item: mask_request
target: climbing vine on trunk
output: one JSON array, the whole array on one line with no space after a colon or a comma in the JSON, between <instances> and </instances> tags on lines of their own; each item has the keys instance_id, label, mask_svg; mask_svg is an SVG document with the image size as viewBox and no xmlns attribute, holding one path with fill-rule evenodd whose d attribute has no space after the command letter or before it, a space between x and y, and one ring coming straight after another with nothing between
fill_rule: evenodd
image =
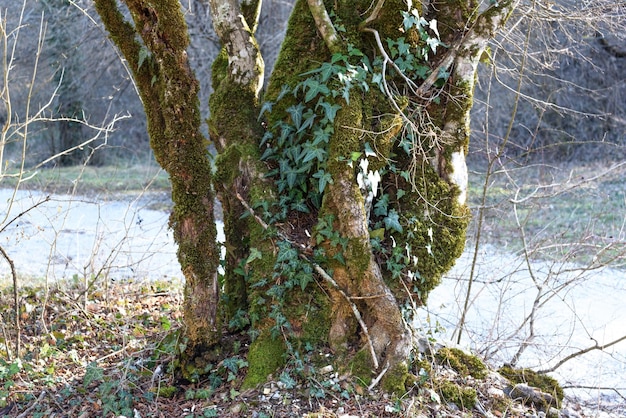
<instances>
[{"instance_id":1,"label":"climbing vine on trunk","mask_svg":"<svg viewBox=\"0 0 626 418\"><path fill-rule=\"evenodd\" d=\"M254 35L259 17L258 1L210 0L213 24L224 48L213 65L209 126L210 138L218 151L213 187L223 205L226 246L223 298L218 298L213 227L209 164L198 127L197 87L184 54L187 38L177 2L126 1L135 24L125 22L110 0L97 0L98 9L113 38L131 64L147 110L153 147L159 161L173 177L175 207L172 222L187 280L186 307L187 338L196 342L193 320L207 313L210 338L192 346L206 349L208 343L218 342L219 319L233 332L247 331L253 339L248 356L248 375L243 385L254 386L287 361L299 363L308 349L329 347L342 367L373 385L380 383L388 391L403 392L412 345L411 312L420 305L463 250L469 213L465 205L468 178L464 159L469 139L469 121L477 64L490 39L516 5L513 0L477 5L473 2L435 0L412 6L401 0L345 0L339 1L297 0L280 53L267 87L263 89L263 61ZM210 303L200 309L198 296ZM195 350L196 361L204 354Z\"/></svg>"}]
</instances>

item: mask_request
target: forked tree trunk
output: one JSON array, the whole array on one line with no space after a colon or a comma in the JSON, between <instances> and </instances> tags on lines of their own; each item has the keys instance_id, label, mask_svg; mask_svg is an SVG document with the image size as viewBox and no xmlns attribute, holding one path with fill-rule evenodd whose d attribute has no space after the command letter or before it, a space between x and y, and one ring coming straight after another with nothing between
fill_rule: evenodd
<instances>
[{"instance_id":1,"label":"forked tree trunk","mask_svg":"<svg viewBox=\"0 0 626 418\"><path fill-rule=\"evenodd\" d=\"M469 119L477 64L488 40L503 23L515 4L508 0L478 7L466 0L423 2L411 9L404 0L297 1L262 106L259 101L264 66L253 34L258 17L258 3L232 0L210 0L214 26L224 48L213 66L210 133L219 153L215 186L224 206L227 254L225 312L234 329L250 324L257 336L249 351L248 387L264 380L285 358L287 353L304 343L316 347L331 347L343 367L366 380L381 381L385 391L403 391L412 341L401 308L419 306L462 252L468 220L465 154L469 139ZM160 2L128 1L135 25L124 23L112 0L97 0L99 13L134 70L148 115L152 145L159 161L171 174L176 206L172 221L187 282L185 321L188 335L200 349L216 341L217 317L216 259L208 163L198 130L197 87L185 59L186 31L174 0ZM407 64L397 60L398 50L422 54ZM293 163L304 165L311 157L296 157L312 151L317 163L308 168L288 166ZM324 62L333 77L315 78ZM361 179L381 177L379 187L367 186ZM146 55L133 37L140 34L150 54ZM267 111L265 129L259 123L260 107ZM315 143L310 139L322 132L323 140Z\"/></svg>"}]
</instances>

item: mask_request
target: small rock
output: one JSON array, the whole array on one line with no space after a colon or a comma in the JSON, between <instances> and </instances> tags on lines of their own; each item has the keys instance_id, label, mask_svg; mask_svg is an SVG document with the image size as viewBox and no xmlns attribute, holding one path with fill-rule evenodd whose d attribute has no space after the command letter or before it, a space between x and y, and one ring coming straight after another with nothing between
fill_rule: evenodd
<instances>
[{"instance_id":1,"label":"small rock","mask_svg":"<svg viewBox=\"0 0 626 418\"><path fill-rule=\"evenodd\" d=\"M327 374L332 372L333 371L333 367L332 365L328 365L324 367L323 367L319 370L321 374Z\"/></svg>"},{"instance_id":2,"label":"small rock","mask_svg":"<svg viewBox=\"0 0 626 418\"><path fill-rule=\"evenodd\" d=\"M272 391L270 387L264 387L263 389L263 393L264 395L268 395L272 393Z\"/></svg>"},{"instance_id":3,"label":"small rock","mask_svg":"<svg viewBox=\"0 0 626 418\"><path fill-rule=\"evenodd\" d=\"M536 388L529 386L525 384L516 384L510 391L509 396L513 399L520 399L526 404L530 403L538 407L544 407L545 405L554 406L558 403L552 395L543 392Z\"/></svg>"},{"instance_id":4,"label":"small rock","mask_svg":"<svg viewBox=\"0 0 626 418\"><path fill-rule=\"evenodd\" d=\"M243 404L241 403L237 403L231 407L230 410L231 413L238 414L242 411L243 407Z\"/></svg>"},{"instance_id":5,"label":"small rock","mask_svg":"<svg viewBox=\"0 0 626 418\"><path fill-rule=\"evenodd\" d=\"M498 388L493 387L489 387L487 390L488 394L493 397L502 398L503 398L506 396L503 390Z\"/></svg>"}]
</instances>

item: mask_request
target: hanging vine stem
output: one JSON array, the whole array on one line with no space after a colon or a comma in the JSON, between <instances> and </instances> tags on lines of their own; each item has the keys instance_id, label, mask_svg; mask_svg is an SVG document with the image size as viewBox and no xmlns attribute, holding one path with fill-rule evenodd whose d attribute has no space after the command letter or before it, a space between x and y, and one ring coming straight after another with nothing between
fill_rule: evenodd
<instances>
[{"instance_id":1,"label":"hanging vine stem","mask_svg":"<svg viewBox=\"0 0 626 418\"><path fill-rule=\"evenodd\" d=\"M305 255L299 252L299 257L312 265L316 272L340 294L347 302L350 306L354 316L357 320L362 329L364 335L372 358L374 368L379 369L379 364L367 326L363 320L359 310L348 295L326 271L319 265L311 260ZM242 205L266 231L270 227L264 220L259 217L243 197L237 192L236 196ZM289 240L285 235L278 231L277 233L279 237L287 242L294 247L302 248ZM381 373L380 378L383 375L386 370Z\"/></svg>"}]
</instances>

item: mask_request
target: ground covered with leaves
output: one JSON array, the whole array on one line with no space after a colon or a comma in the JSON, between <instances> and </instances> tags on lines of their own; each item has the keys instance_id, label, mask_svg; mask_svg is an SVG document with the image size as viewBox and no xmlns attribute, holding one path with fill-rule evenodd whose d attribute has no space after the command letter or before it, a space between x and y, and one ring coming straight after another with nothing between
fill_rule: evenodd
<instances>
[{"instance_id":1,"label":"ground covered with leaves","mask_svg":"<svg viewBox=\"0 0 626 418\"><path fill-rule=\"evenodd\" d=\"M517 386L497 373L476 365L459 350L438 347L432 339L423 338L416 342L416 352L410 391L398 396L385 395L333 369L331 353L309 352L302 362L287 362L293 366L272 377L265 385L246 391L240 389L246 370L247 337L230 337L230 350L195 382L179 381L174 370L176 350L185 342L180 339L182 294L180 285L168 283L108 283L86 293L83 281L70 281L52 286L47 290L43 287L21 287L17 294L19 305L17 322L13 288L5 287L1 292L2 334L0 338L0 417L309 417L468 417L472 416L507 417L541 416L543 410L564 417L589 416L582 407L571 403L550 409L552 394L538 391L527 394L514 392ZM19 344L19 358L15 353Z\"/></svg>"}]
</instances>

